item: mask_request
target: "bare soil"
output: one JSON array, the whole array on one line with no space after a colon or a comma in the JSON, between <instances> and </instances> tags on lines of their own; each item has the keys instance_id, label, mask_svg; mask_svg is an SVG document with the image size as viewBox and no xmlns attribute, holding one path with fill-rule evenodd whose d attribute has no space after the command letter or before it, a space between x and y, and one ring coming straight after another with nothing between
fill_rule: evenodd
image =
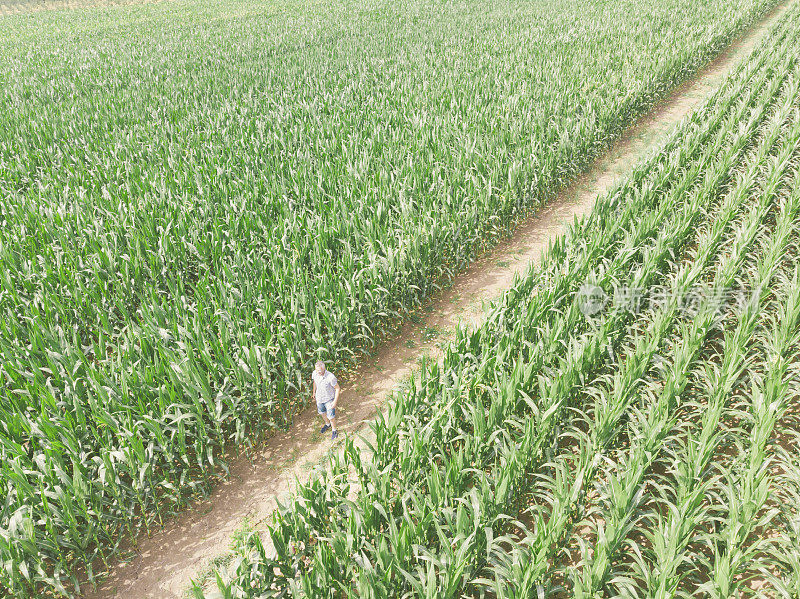
<instances>
[{"instance_id":1,"label":"bare soil","mask_svg":"<svg viewBox=\"0 0 800 599\"><path fill-rule=\"evenodd\" d=\"M696 76L680 86L637 122L587 172L559 194L547 207L520 223L509 240L503 241L456 278L452 286L437 294L421 311L415 322L407 322L396 335L381 344L374 355L344 381L338 412L341 432L348 435L366 434L367 425L393 391L413 374L422 355L436 360L457 326L479 326L485 315L484 307L510 286L514 277L538 262L551 240L564 233L573 219L589 213L597 197L630 172L633 165L659 149L670 130L704 101L717 88L732 67L747 54L788 8L792 0L783 2L739 38ZM288 496L297 479L305 480L327 452L339 449L318 432L321 422L312 405L297 416L291 431L275 435L248 455L235 459L230 466L231 475L207 498L197 502L148 538L141 539L128 558L117 563L103 584L85 595L86 599L133 598L174 599L184 597L189 584L209 565L212 559L228 553L232 535L246 519L257 529L269 520L278 500Z\"/></svg>"}]
</instances>

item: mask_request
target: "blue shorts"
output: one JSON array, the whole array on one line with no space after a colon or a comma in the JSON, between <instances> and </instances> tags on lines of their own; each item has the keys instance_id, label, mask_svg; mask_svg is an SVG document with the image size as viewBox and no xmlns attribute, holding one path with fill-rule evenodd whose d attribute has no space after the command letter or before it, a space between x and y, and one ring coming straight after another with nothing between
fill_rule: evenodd
<instances>
[{"instance_id":1,"label":"blue shorts","mask_svg":"<svg viewBox=\"0 0 800 599\"><path fill-rule=\"evenodd\" d=\"M332 405L332 401L321 404L317 403L318 413L323 414L327 413L328 418L335 418L335 409Z\"/></svg>"}]
</instances>

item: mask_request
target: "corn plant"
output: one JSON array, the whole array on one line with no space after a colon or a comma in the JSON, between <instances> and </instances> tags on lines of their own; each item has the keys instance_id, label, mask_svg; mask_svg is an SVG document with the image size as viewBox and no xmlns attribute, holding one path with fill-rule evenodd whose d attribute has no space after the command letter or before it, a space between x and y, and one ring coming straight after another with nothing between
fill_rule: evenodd
<instances>
[{"instance_id":1,"label":"corn plant","mask_svg":"<svg viewBox=\"0 0 800 599\"><path fill-rule=\"evenodd\" d=\"M797 422L796 414L788 418L784 416L781 433L786 440L782 443L773 444L775 462L779 469L779 473L775 479L773 500L779 508L779 514L771 531L775 533L772 537L773 541L766 549L766 563L779 566L776 573L773 569L767 569L761 573L773 586L778 596L786 598L796 596L800 591L800 517L797 510L800 505L800 470Z\"/></svg>"}]
</instances>

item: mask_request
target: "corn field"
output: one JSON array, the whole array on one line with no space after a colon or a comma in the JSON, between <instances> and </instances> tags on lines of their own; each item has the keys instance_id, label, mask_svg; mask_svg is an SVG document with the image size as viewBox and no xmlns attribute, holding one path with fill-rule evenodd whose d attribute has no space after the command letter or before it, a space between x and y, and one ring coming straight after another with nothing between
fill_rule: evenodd
<instances>
[{"instance_id":1,"label":"corn field","mask_svg":"<svg viewBox=\"0 0 800 599\"><path fill-rule=\"evenodd\" d=\"M483 2L333 3L176 0L162 3L0 17L0 278L0 586L7 595L70 594L105 570L123 541L148 532L225 474L224 451L288 425L304 401L307 374L316 358L344 370L527 212L537 209L610 143L630 121L705 63L775 0L624 0L620 2ZM385 463L393 472L385 487L361 489L382 496L374 511L349 520L358 540L311 541L334 522L308 521L295 510L281 520L275 536L306 548L282 564L278 585L303 587L310 596L322 588L421 592L435 582L456 593L506 581L499 505L529 499L519 491L547 460L553 473L571 459L550 446L554 430L578 417L566 408L581 380L603 370L603 344L635 324L620 316L589 332L574 310L561 314L575 281L602 263L598 283L629 275L644 284L679 267L671 262L707 218L718 191L739 177L730 169L771 119L774 102L720 95L713 132L698 120L689 134L693 147L675 139L667 162L650 165L576 233L590 244L579 249L577 238L552 250L548 269L517 285L486 331L460 340L441 371L437 367L379 425L382 452L363 474ZM423 556L414 546L467 521L481 522L458 558L435 545ZM731 156L701 188L702 171L684 172L685 153L698 160L719 146ZM363 569L300 568L303 559L363 554ZM751 68L769 90L786 98L794 62L783 55L785 85L763 64ZM726 208L731 226L715 233L709 266L739 224L738 204ZM653 347L681 328L671 312ZM747 131L735 129L727 109L753 119ZM492 551L463 568L446 565L476 555L479 546ZM369 545L389 522L399 537ZM783 178L765 211L786 200ZM563 537L579 512L577 502L564 517ZM430 451L440 466L420 479ZM413 506L397 495L401 488L418 493ZM708 323L695 340L701 346L717 324ZM676 279L676 286L704 276L694 271ZM655 185L674 187L674 197L662 198ZM740 134L739 146L729 146L730 127ZM319 500L320 480L305 492ZM529 387L538 376L545 398ZM544 379L560 367L570 376ZM531 539L518 550L539 551ZM553 352L567 345L567 359Z\"/></svg>"},{"instance_id":2,"label":"corn field","mask_svg":"<svg viewBox=\"0 0 800 599\"><path fill-rule=\"evenodd\" d=\"M255 532L242 543L231 566L218 570L215 591L194 588L197 598L329 597L524 598L537 597L800 597L800 274L800 54L800 6L795 4L702 108L680 124L659 151L598 201L593 211L552 244L541 263L522 276L493 309L486 327L459 331L441 363L428 363L410 388L398 393L372 427L374 441L365 452L350 441L276 513L266 540ZM613 305L587 313L581 290L587 281L611 297L617 289L666 290L662 298L635 310ZM698 287L708 292L690 306L683 300ZM717 304L712 297L738 298Z\"/></svg>"},{"instance_id":3,"label":"corn field","mask_svg":"<svg viewBox=\"0 0 800 599\"><path fill-rule=\"evenodd\" d=\"M105 569L122 542L148 532L224 475L223 451L292 423L314 359L345 369L524 214L541 206L610 143L630 121L707 61L774 1L481 2L378 4L185 2L3 17L0 38L0 194L0 374L0 583L8 595L71 594ZM383 453L367 466L352 447L334 480L356 463L363 475L391 466L388 488L361 488L365 498L381 497L354 546L313 542L334 523L298 524L297 515L283 517L273 535L297 552L264 587L385 594L420 593L520 593L519 576L543 589L567 588L591 594L616 575L614 556L632 526L628 512L576 580L555 547L580 545L575 529L593 526L592 513L611 527L609 489L588 492L589 479L636 490L651 479L613 481L629 460L646 474L654 465L647 442L676 454L697 449L681 433L672 444L647 434L654 426L666 437L678 398L707 382L695 374L722 325L713 319L684 324L675 305L646 318L620 314L587 324L572 302L576 284L588 278L603 289L620 280L642 288L668 277L677 290L702 282L722 290L760 283L733 277L766 267L789 294L792 272L759 261L764 219L785 236L774 261L793 248L791 212L780 221L775 206L789 204L794 154L765 172L791 145L793 57L770 58L762 51L668 149L665 157L643 168L566 241L553 248L546 268L517 283L484 331L460 338L442 368L431 365L420 384L377 425ZM664 345L694 347L694 353L664 358L687 366L662 399L644 381ZM732 375L767 351L779 351L754 320L741 335L761 349L731 365ZM745 484L720 472L677 503ZM303 561L346 554L363 565L333 574ZM758 391L774 404L786 371L765 372ZM482 524L466 542L449 545L444 536L468 520ZM677 527L648 503L637 521ZM743 516L690 505L714 523ZM567 426L582 432L568 445L552 445ZM788 307L781 296L763 297L772 314ZM625 358L625 371L617 376L607 346ZM791 46L792 26L787 22L774 47ZM658 409L629 418L647 395ZM343 478L328 503L347 497L350 483ZM721 555L731 572L751 557ZM756 417L743 402L734 417L749 422ZM525 572L509 573L523 554L532 565ZM387 525L403 537L380 545ZM332 482L320 480L303 492L310 497ZM718 461L707 456L692 467L705 471ZM690 265L677 260L688 249L698 253ZM767 450L739 442L755 459ZM411 488L418 506L397 498ZM519 524L509 524L502 510L511 507ZM755 195L764 203L744 220ZM721 423L729 397L718 398ZM436 455L440 469L422 469ZM775 138L759 155L754 145ZM681 573L684 553L672 557ZM742 256L726 255L730 243Z\"/></svg>"}]
</instances>

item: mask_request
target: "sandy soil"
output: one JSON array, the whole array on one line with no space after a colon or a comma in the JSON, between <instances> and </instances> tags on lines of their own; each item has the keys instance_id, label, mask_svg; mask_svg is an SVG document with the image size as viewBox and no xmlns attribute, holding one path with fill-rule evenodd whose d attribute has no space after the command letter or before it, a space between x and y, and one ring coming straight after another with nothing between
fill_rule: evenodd
<instances>
[{"instance_id":1,"label":"sandy soil","mask_svg":"<svg viewBox=\"0 0 800 599\"><path fill-rule=\"evenodd\" d=\"M413 374L422 355L436 359L441 353L441 348L457 325L478 326L484 315L484 306L510 286L513 277L537 262L550 240L565 232L571 220L590 211L597 197L630 172L632 165L660 147L668 132L715 90L733 65L746 55L791 4L784 1L692 79L676 89L623 135L604 156L597 160L591 170L561 192L549 206L519 224L512 237L498 245L459 276L451 287L436 295L420 312L420 318L405 324L398 334L381 344L374 356L345 381L339 407L341 431L351 436L363 431L392 390ZM104 584L84 595L89 599L124 598L149 598L166 599L183 597L190 582L216 557L227 553L232 535L246 519L257 528L271 516L277 500L289 494L296 478L305 480L314 466L332 449L329 438L318 433L320 423L312 405L297 417L291 431L276 435L246 456L232 460L230 478L218 486L211 496L178 515L150 538L141 539L127 561L119 561Z\"/></svg>"}]
</instances>

